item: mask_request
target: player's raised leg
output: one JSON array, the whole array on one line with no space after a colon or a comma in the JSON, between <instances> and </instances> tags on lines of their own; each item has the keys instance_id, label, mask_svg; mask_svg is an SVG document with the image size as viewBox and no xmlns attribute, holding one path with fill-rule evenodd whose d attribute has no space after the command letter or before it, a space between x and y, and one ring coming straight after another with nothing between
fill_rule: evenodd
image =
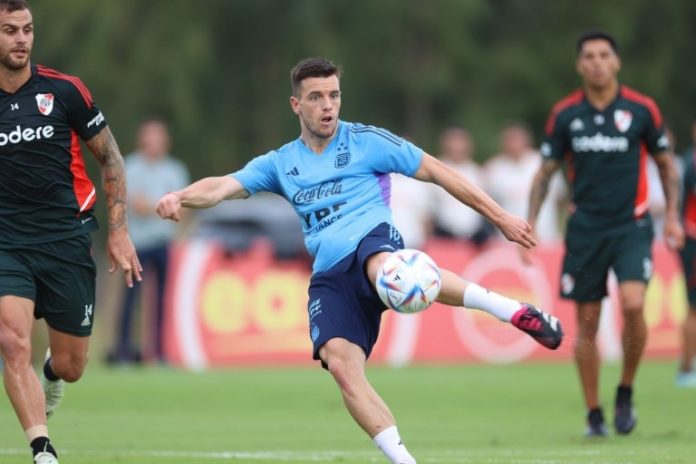
<instances>
[{"instance_id":1,"label":"player's raised leg","mask_svg":"<svg viewBox=\"0 0 696 464\"><path fill-rule=\"evenodd\" d=\"M3 373L4 387L30 445L36 462L51 463L57 463L56 453L49 440L44 405L44 397L39 380L31 364L31 336L33 324L34 302L28 298L7 295L0 297L0 350L2 354L4 365Z\"/></svg>"},{"instance_id":2,"label":"player's raised leg","mask_svg":"<svg viewBox=\"0 0 696 464\"><path fill-rule=\"evenodd\" d=\"M554 350L560 346L563 338L563 331L559 320L555 317L538 309L530 304L521 302L496 293L475 283L466 281L456 274L448 270L441 268L442 286L438 301L445 304L481 310L490 314L504 322L508 322L529 335L544 347Z\"/></svg>"},{"instance_id":3,"label":"player's raised leg","mask_svg":"<svg viewBox=\"0 0 696 464\"><path fill-rule=\"evenodd\" d=\"M346 407L351 415L360 426L372 439L375 444L393 464L415 464L416 460L409 453L400 437L393 415L386 404L369 383L365 375L365 367L366 357L362 348L342 338L331 338L319 349L319 354L340 389Z\"/></svg>"},{"instance_id":4,"label":"player's raised leg","mask_svg":"<svg viewBox=\"0 0 696 464\"><path fill-rule=\"evenodd\" d=\"M517 301L486 289L472 282L467 281L456 274L446 269L440 268L441 278L441 288L437 301L452 306L462 306L473 309L479 309L492 315L504 322L508 322L529 335L544 347L554 350L560 346L563 338L563 331L559 320L555 317L538 309L530 304ZM375 282L379 268L389 256L389 252L382 252L371 257L367 264L367 273L371 282Z\"/></svg>"}]
</instances>

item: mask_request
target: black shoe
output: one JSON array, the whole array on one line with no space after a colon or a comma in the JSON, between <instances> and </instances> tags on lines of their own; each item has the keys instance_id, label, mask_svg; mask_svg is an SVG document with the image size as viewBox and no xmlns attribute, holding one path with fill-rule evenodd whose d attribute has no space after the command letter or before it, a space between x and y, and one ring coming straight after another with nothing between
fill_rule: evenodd
<instances>
[{"instance_id":1,"label":"black shoe","mask_svg":"<svg viewBox=\"0 0 696 464\"><path fill-rule=\"evenodd\" d=\"M615 405L615 411L614 426L618 434L626 435L630 433L635 427L637 423L637 415L632 403L632 388L628 387L618 386Z\"/></svg>"},{"instance_id":2,"label":"black shoe","mask_svg":"<svg viewBox=\"0 0 696 464\"><path fill-rule=\"evenodd\" d=\"M141 364L143 360L140 351L136 350L131 350L127 352L121 352L115 351L108 353L105 359L106 363L111 366L126 365L132 364L137 365Z\"/></svg>"},{"instance_id":3,"label":"black shoe","mask_svg":"<svg viewBox=\"0 0 696 464\"><path fill-rule=\"evenodd\" d=\"M544 347L553 350L557 349L560 345L564 334L560 322L557 318L538 309L530 304L523 303L521 309L514 314L511 323L516 327L529 335Z\"/></svg>"},{"instance_id":4,"label":"black shoe","mask_svg":"<svg viewBox=\"0 0 696 464\"><path fill-rule=\"evenodd\" d=\"M604 437L608 435L607 428L604 421L603 413L601 408L596 408L589 411L587 417L587 428L585 434L586 437Z\"/></svg>"}]
</instances>

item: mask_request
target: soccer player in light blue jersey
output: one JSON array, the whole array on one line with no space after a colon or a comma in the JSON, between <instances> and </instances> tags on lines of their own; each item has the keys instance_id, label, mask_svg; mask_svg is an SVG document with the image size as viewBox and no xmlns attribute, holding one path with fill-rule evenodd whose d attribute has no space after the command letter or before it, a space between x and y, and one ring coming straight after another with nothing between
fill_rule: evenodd
<instances>
[{"instance_id":1,"label":"soccer player in light blue jersey","mask_svg":"<svg viewBox=\"0 0 696 464\"><path fill-rule=\"evenodd\" d=\"M335 379L350 414L393 464L411 464L416 462L403 443L390 410L365 377L365 363L377 339L382 312L386 309L374 287L378 270L390 253L404 246L400 235L392 223L390 207L390 173L395 172L439 185L463 203L469 205L498 227L506 238L528 248L536 244L529 224L504 210L486 194L455 171L411 143L383 129L338 120L341 103L340 69L324 58L306 58L291 70L292 92L289 104L301 123L300 138L251 161L242 169L230 175L202 179L182 190L163 195L156 209L162 218L179 220L181 208L209 208L225 200L245 198L260 191L276 192L292 203L302 223L307 250L315 257L309 291L308 312L314 359L319 360ZM558 319L531 306L499 295L442 269L442 287L437 300L442 303L483 310L503 321L511 323L549 349L556 349L562 341L563 333Z\"/></svg>"}]
</instances>

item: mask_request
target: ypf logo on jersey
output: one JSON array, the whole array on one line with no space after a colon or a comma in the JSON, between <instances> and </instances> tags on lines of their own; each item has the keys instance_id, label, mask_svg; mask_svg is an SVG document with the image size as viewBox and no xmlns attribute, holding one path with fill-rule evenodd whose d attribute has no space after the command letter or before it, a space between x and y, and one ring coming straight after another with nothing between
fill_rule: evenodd
<instances>
[{"instance_id":1,"label":"ypf logo on jersey","mask_svg":"<svg viewBox=\"0 0 696 464\"><path fill-rule=\"evenodd\" d=\"M39 110L43 115L48 116L52 111L54 103L54 95L50 93L44 94L39 93L35 96L37 104Z\"/></svg>"},{"instance_id":2,"label":"ypf logo on jersey","mask_svg":"<svg viewBox=\"0 0 696 464\"><path fill-rule=\"evenodd\" d=\"M632 121L632 117L633 117L631 112L626 110L615 110L614 115L614 121L616 126L619 131L623 133L627 131L630 126Z\"/></svg>"}]
</instances>

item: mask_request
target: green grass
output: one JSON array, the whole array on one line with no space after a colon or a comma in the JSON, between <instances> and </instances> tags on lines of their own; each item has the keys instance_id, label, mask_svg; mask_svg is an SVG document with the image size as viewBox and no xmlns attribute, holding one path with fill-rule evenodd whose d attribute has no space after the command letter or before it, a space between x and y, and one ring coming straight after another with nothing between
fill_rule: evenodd
<instances>
[{"instance_id":1,"label":"green grass","mask_svg":"<svg viewBox=\"0 0 696 464\"><path fill-rule=\"evenodd\" d=\"M68 387L65 401L50 423L51 436L61 453L61 464L253 463L387 463L345 411L330 375L318 368L276 369L242 369L196 373L161 368L109 370L91 365L82 381ZM400 369L370 368L369 377L395 413L402 436L419 463L696 463L696 390L677 390L673 385L675 362L646 362L641 369L636 396L640 424L631 436L584 440L584 416L573 364L554 364L415 367ZM27 464L31 461L24 438L6 398L0 399L0 464ZM602 367L602 394L609 417L617 366Z\"/></svg>"}]
</instances>

